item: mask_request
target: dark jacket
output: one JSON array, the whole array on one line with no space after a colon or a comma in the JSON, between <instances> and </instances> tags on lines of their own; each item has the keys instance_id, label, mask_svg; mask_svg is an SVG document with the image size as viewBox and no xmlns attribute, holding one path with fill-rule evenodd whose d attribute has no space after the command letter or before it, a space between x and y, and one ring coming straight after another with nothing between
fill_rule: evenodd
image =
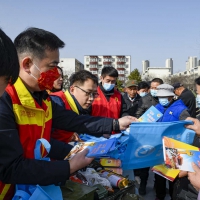
<instances>
[{"instance_id":1,"label":"dark jacket","mask_svg":"<svg viewBox=\"0 0 200 200\"><path fill-rule=\"evenodd\" d=\"M12 100L6 91L3 95L0 99L0 170L0 180L5 183L20 184L38 184L42 185L59 184L64 184L67 179L69 178L70 172L69 162L63 160L65 156L69 153L71 146L62 142L55 140L51 140L51 150L48 157L55 159L57 161L48 162L40 160L29 159L25 159L23 155L23 149L19 138L19 134L13 110ZM69 131L78 132L89 133L94 135L97 133L106 134L110 134L112 130L113 119L110 118L94 117L86 115L77 115L74 111L67 110L63 107L59 105L52 100L52 127L55 128ZM44 92L34 92L32 95L35 100L36 100L40 106L43 98L44 100L49 95Z\"/></svg>"},{"instance_id":2,"label":"dark jacket","mask_svg":"<svg viewBox=\"0 0 200 200\"><path fill-rule=\"evenodd\" d=\"M138 107L136 113L135 112L135 117L138 118L147 110L153 105L154 106L158 104L159 102L158 103L158 99L157 97L153 97L150 93L140 99L138 103Z\"/></svg>"},{"instance_id":3,"label":"dark jacket","mask_svg":"<svg viewBox=\"0 0 200 200\"><path fill-rule=\"evenodd\" d=\"M135 113L138 107L139 100L142 98L137 94L137 95L134 100L133 102L130 100L127 93L124 93L122 97L123 97L125 104L126 102L127 109L127 113L132 116L135 116Z\"/></svg>"},{"instance_id":4,"label":"dark jacket","mask_svg":"<svg viewBox=\"0 0 200 200\"><path fill-rule=\"evenodd\" d=\"M179 99L181 99L188 108L189 110L189 114L190 112L191 117L196 118L196 99L194 95L191 91L186 88L185 88L181 94L178 98Z\"/></svg>"}]
</instances>

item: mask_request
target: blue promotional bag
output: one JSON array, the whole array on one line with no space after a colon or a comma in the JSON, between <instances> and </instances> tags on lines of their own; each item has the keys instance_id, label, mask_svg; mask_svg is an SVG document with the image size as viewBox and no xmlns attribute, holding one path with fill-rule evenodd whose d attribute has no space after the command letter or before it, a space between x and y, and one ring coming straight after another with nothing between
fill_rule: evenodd
<instances>
[{"instance_id":1,"label":"blue promotional bag","mask_svg":"<svg viewBox=\"0 0 200 200\"><path fill-rule=\"evenodd\" d=\"M62 194L61 190L59 186L51 185L45 186L35 185L17 184L16 187L16 192L12 200L62 200ZM41 154L41 150L40 150L42 145L49 154L49 152L51 147L48 141L42 138L43 139L39 139L36 141L36 145L34 151L35 159L49 161L50 159L46 157L43 158Z\"/></svg>"},{"instance_id":2,"label":"blue promotional bag","mask_svg":"<svg viewBox=\"0 0 200 200\"><path fill-rule=\"evenodd\" d=\"M153 122L149 123L145 122L135 122L130 125L130 133L125 152L123 153L123 157L119 157L122 161L122 169L135 169L149 167L160 164L164 164L163 151L162 139L164 135L165 136L184 142L188 144L192 144L194 138L195 132L184 127L187 124L192 124L192 121L176 121L172 122Z\"/></svg>"}]
</instances>

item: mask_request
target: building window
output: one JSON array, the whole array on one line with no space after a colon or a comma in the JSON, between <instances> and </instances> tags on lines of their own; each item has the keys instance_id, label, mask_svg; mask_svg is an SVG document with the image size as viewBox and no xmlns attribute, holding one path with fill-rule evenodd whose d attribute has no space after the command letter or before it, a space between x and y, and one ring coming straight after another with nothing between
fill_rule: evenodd
<instances>
[{"instance_id":1,"label":"building window","mask_svg":"<svg viewBox=\"0 0 200 200\"><path fill-rule=\"evenodd\" d=\"M112 59L113 63L115 60L113 57Z\"/></svg>"},{"instance_id":2,"label":"building window","mask_svg":"<svg viewBox=\"0 0 200 200\"><path fill-rule=\"evenodd\" d=\"M90 62L89 61L89 58L87 56L86 61Z\"/></svg>"},{"instance_id":3,"label":"building window","mask_svg":"<svg viewBox=\"0 0 200 200\"><path fill-rule=\"evenodd\" d=\"M86 65L87 68L89 68L89 65Z\"/></svg>"},{"instance_id":4,"label":"building window","mask_svg":"<svg viewBox=\"0 0 200 200\"><path fill-rule=\"evenodd\" d=\"M100 62L103 60L100 58L97 60Z\"/></svg>"},{"instance_id":5,"label":"building window","mask_svg":"<svg viewBox=\"0 0 200 200\"><path fill-rule=\"evenodd\" d=\"M119 80L124 81L124 77L118 77Z\"/></svg>"},{"instance_id":6,"label":"building window","mask_svg":"<svg viewBox=\"0 0 200 200\"><path fill-rule=\"evenodd\" d=\"M126 62L130 61L128 60L130 59L126 58Z\"/></svg>"},{"instance_id":7,"label":"building window","mask_svg":"<svg viewBox=\"0 0 200 200\"><path fill-rule=\"evenodd\" d=\"M124 71L123 70L119 70L118 73L120 74L124 74Z\"/></svg>"}]
</instances>

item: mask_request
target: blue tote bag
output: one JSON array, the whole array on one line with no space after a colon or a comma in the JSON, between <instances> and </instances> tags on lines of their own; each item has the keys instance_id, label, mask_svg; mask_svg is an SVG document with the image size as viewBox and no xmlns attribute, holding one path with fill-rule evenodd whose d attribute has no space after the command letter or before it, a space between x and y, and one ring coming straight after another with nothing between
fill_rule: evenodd
<instances>
[{"instance_id":1,"label":"blue tote bag","mask_svg":"<svg viewBox=\"0 0 200 200\"><path fill-rule=\"evenodd\" d=\"M61 190L59 186L51 185L45 186L35 185L17 184L16 187L16 192L12 200L55 200L62 200L62 194ZM45 160L48 162L50 159L47 157L42 157L41 153L41 149L40 151L42 145L49 154L51 146L47 140L42 138L37 140L36 143L34 151L35 159L40 160Z\"/></svg>"},{"instance_id":2,"label":"blue tote bag","mask_svg":"<svg viewBox=\"0 0 200 200\"><path fill-rule=\"evenodd\" d=\"M164 163L163 152L162 138L165 136L190 144L192 143L194 138L195 132L184 127L187 124L192 124L192 121L176 121L172 122L152 122L154 123L138 122L132 123L130 126L130 132L128 141L126 149L123 155L120 159L122 160L122 165L123 169L136 169L140 168L149 167L160 164Z\"/></svg>"}]
</instances>

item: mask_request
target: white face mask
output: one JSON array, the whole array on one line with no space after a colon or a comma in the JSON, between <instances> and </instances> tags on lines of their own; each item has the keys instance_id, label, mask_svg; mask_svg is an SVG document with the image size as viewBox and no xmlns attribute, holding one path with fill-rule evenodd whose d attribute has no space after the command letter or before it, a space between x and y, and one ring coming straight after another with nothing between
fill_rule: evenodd
<instances>
[{"instance_id":1,"label":"white face mask","mask_svg":"<svg viewBox=\"0 0 200 200\"><path fill-rule=\"evenodd\" d=\"M156 97L157 95L157 90L153 89L150 89L150 92L153 97Z\"/></svg>"},{"instance_id":2,"label":"white face mask","mask_svg":"<svg viewBox=\"0 0 200 200\"><path fill-rule=\"evenodd\" d=\"M138 94L142 97L146 96L148 93L146 92L141 92Z\"/></svg>"},{"instance_id":3,"label":"white face mask","mask_svg":"<svg viewBox=\"0 0 200 200\"><path fill-rule=\"evenodd\" d=\"M115 86L115 84L105 83L103 83L103 86L106 91L111 91Z\"/></svg>"}]
</instances>

